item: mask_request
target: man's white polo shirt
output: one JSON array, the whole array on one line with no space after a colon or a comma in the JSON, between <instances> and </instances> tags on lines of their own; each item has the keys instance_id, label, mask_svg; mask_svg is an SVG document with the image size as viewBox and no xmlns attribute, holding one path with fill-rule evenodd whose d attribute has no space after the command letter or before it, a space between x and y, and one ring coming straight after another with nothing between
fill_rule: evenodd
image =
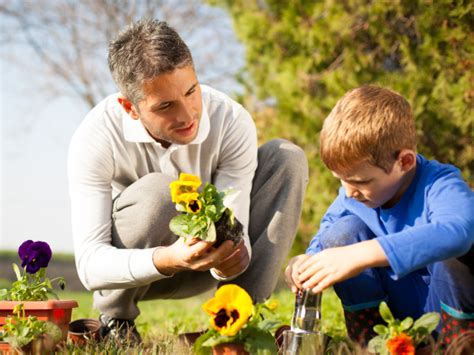
<instances>
[{"instance_id":1,"label":"man's white polo shirt","mask_svg":"<svg viewBox=\"0 0 474 355\"><path fill-rule=\"evenodd\" d=\"M249 216L250 195L253 177L257 166L257 142L255 124L247 111L239 104L217 90L201 84L203 108L198 134L192 142L186 145L173 144L166 149L152 138L139 120L133 120L117 102L118 94L109 96L90 111L75 133L71 141L68 160L68 170L74 244L77 269L82 282L90 290L126 288L141 286L166 277L158 272L152 261L153 248L145 249L118 249L111 245L112 207L113 198L138 179L151 172L161 172L176 178L182 172L198 175L203 182L210 181L220 190L232 188L235 192L226 202L244 226L247 250L252 253L247 232Z\"/></svg>"}]
</instances>

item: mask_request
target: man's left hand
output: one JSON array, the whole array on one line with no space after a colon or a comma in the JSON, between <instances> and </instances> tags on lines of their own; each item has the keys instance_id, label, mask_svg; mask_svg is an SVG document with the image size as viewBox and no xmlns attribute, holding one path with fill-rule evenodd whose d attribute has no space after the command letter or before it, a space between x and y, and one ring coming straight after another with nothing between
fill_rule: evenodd
<instances>
[{"instance_id":1,"label":"man's left hand","mask_svg":"<svg viewBox=\"0 0 474 355\"><path fill-rule=\"evenodd\" d=\"M248 265L250 261L249 255L246 247L242 239L235 247L233 252L226 258L220 263L214 267L214 271L221 277L230 277L238 274L244 270ZM219 246L218 250L228 243L234 243L231 241L226 241L220 246Z\"/></svg>"}]
</instances>

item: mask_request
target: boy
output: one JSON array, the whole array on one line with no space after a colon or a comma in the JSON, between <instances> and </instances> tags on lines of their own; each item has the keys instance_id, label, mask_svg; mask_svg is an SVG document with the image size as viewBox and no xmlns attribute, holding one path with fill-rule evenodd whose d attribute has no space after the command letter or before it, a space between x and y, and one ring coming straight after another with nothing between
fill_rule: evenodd
<instances>
[{"instance_id":1,"label":"boy","mask_svg":"<svg viewBox=\"0 0 474 355\"><path fill-rule=\"evenodd\" d=\"M356 341L368 341L373 335L372 326L383 322L378 313L378 305L385 300L396 318L402 319L407 316L415 318L428 311L442 312L442 338L447 345L462 333L474 328L474 276L473 265L474 215L474 195L455 167L428 160L416 153L416 131L410 104L400 95L382 87L364 86L348 92L336 105L325 121L320 136L320 151L324 163L342 183L339 194L322 219L319 231L311 242L306 254L291 259L285 273L287 281L294 293L297 288L311 289L315 293L321 292L332 285L342 302L349 336Z\"/></svg>"}]
</instances>

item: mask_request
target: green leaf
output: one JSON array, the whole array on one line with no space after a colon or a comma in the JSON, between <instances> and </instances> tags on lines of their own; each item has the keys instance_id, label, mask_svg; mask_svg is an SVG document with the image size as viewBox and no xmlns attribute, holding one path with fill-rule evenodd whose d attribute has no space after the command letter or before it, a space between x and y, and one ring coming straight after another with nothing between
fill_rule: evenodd
<instances>
[{"instance_id":1,"label":"green leaf","mask_svg":"<svg viewBox=\"0 0 474 355\"><path fill-rule=\"evenodd\" d=\"M388 334L389 330L386 326L382 325L377 325L373 327L375 333L381 335Z\"/></svg>"},{"instance_id":2,"label":"green leaf","mask_svg":"<svg viewBox=\"0 0 474 355\"><path fill-rule=\"evenodd\" d=\"M269 319L266 319L259 323L259 328L266 331L271 331L275 330L279 327L283 325L282 324L280 321L277 321Z\"/></svg>"},{"instance_id":3,"label":"green leaf","mask_svg":"<svg viewBox=\"0 0 474 355\"><path fill-rule=\"evenodd\" d=\"M193 346L194 353L197 355L210 355L212 352L210 347L204 345L205 342L216 333L214 330L210 330L198 337Z\"/></svg>"},{"instance_id":4,"label":"green leaf","mask_svg":"<svg viewBox=\"0 0 474 355\"><path fill-rule=\"evenodd\" d=\"M255 328L250 332L248 337L245 340L245 350L252 354L276 354L277 352L275 341L274 337L267 331L261 329Z\"/></svg>"},{"instance_id":5,"label":"green leaf","mask_svg":"<svg viewBox=\"0 0 474 355\"><path fill-rule=\"evenodd\" d=\"M394 318L386 302L381 302L380 306L379 307L379 311L382 318L389 324L394 321Z\"/></svg>"},{"instance_id":6,"label":"green leaf","mask_svg":"<svg viewBox=\"0 0 474 355\"><path fill-rule=\"evenodd\" d=\"M17 279L19 282L22 278L22 277L19 267L14 263L13 262L12 266Z\"/></svg>"},{"instance_id":7,"label":"green leaf","mask_svg":"<svg viewBox=\"0 0 474 355\"><path fill-rule=\"evenodd\" d=\"M229 219L231 227L233 227L235 223L235 216L232 209L227 208L225 211L225 212L229 217Z\"/></svg>"},{"instance_id":8,"label":"green leaf","mask_svg":"<svg viewBox=\"0 0 474 355\"><path fill-rule=\"evenodd\" d=\"M417 330L419 328L426 328L430 334L434 329L435 329L439 323L440 319L440 315L438 313L434 312L430 312L423 315L418 319L414 322L413 329Z\"/></svg>"},{"instance_id":9,"label":"green leaf","mask_svg":"<svg viewBox=\"0 0 474 355\"><path fill-rule=\"evenodd\" d=\"M209 206L205 206L205 212L206 216L210 217L213 221L214 220L217 212L216 206L214 205L207 205Z\"/></svg>"},{"instance_id":10,"label":"green leaf","mask_svg":"<svg viewBox=\"0 0 474 355\"><path fill-rule=\"evenodd\" d=\"M385 347L385 343L386 341L383 337L379 336L376 336L369 341L368 345L368 349L370 353L380 353L383 348Z\"/></svg>"},{"instance_id":11,"label":"green leaf","mask_svg":"<svg viewBox=\"0 0 474 355\"><path fill-rule=\"evenodd\" d=\"M229 337L223 336L218 333L216 334L218 335L211 336L206 339L202 344L202 346L209 347L215 346L215 345L223 343L231 342L235 341L235 337Z\"/></svg>"},{"instance_id":12,"label":"green leaf","mask_svg":"<svg viewBox=\"0 0 474 355\"><path fill-rule=\"evenodd\" d=\"M215 242L216 240L216 230L214 222L211 222L209 226L208 233L207 231L207 236L205 240L209 242Z\"/></svg>"},{"instance_id":13,"label":"green leaf","mask_svg":"<svg viewBox=\"0 0 474 355\"><path fill-rule=\"evenodd\" d=\"M58 325L57 325L49 321L44 323L44 329L45 333L46 333L52 337L55 342L59 342L61 340L62 336L62 332Z\"/></svg>"},{"instance_id":14,"label":"green leaf","mask_svg":"<svg viewBox=\"0 0 474 355\"><path fill-rule=\"evenodd\" d=\"M401 322L400 327L402 331L409 329L412 325L413 323L413 319L411 317L407 317Z\"/></svg>"},{"instance_id":15,"label":"green leaf","mask_svg":"<svg viewBox=\"0 0 474 355\"><path fill-rule=\"evenodd\" d=\"M172 232L177 235L181 237L186 238L190 236L188 232L189 226L188 228L190 216L186 214L182 214L172 218L169 224L169 227Z\"/></svg>"}]
</instances>

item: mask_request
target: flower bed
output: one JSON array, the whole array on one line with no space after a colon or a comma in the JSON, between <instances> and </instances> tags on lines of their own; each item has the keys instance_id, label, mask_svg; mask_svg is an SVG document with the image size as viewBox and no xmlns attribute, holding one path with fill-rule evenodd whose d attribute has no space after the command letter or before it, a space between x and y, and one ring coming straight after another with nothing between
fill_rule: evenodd
<instances>
[{"instance_id":1,"label":"flower bed","mask_svg":"<svg viewBox=\"0 0 474 355\"><path fill-rule=\"evenodd\" d=\"M78 307L78 303L73 300L48 300L46 301L28 301L24 302L16 301L0 301L0 329L2 329L7 317L12 316L14 307L20 304L23 304L26 316L35 316L38 320L47 321L54 323L62 330L62 338L63 340L67 338L68 327L72 314L72 309Z\"/></svg>"}]
</instances>

